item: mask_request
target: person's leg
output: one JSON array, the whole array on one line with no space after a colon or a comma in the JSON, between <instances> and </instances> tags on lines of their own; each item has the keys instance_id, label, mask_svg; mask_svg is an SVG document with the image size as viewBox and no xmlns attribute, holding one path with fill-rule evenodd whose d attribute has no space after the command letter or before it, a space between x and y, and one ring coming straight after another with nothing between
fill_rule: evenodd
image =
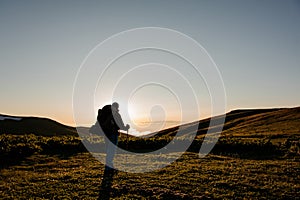
<instances>
[{"instance_id":1,"label":"person's leg","mask_svg":"<svg viewBox=\"0 0 300 200\"><path fill-rule=\"evenodd\" d=\"M116 149L118 142L118 135L114 133L108 137L110 138L105 138L106 150L106 166L110 168L113 168L113 161L116 150ZM108 141L109 139L111 140L109 141Z\"/></svg>"}]
</instances>

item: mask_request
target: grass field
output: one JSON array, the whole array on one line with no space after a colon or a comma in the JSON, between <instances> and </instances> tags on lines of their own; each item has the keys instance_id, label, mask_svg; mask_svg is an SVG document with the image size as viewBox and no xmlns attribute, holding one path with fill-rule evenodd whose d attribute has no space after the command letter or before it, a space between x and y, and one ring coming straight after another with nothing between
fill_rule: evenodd
<instances>
[{"instance_id":1,"label":"grass field","mask_svg":"<svg viewBox=\"0 0 300 200\"><path fill-rule=\"evenodd\" d=\"M216 199L221 198L230 199L234 198L239 199L295 199L300 196L300 180L299 173L300 171L299 160L291 159L260 160L244 159L215 155L210 155L204 158L200 159L197 153L185 153L182 157L172 164L162 169L147 173L133 174L122 172L115 174L113 178L112 189L110 194L112 199L200 199L211 198ZM101 196L100 188L104 166L89 153L80 153L73 155L67 156L35 154L27 158L17 165L1 169L0 190L0 199L96 199Z\"/></svg>"},{"instance_id":2,"label":"grass field","mask_svg":"<svg viewBox=\"0 0 300 200\"><path fill-rule=\"evenodd\" d=\"M103 147L103 138L98 136L88 136L80 139L78 136L53 134L53 136L32 134L0 134L0 199L103 199L107 197L114 199L300 199L300 108L286 109L238 111L230 112L226 117L226 122L222 134L212 152L204 158L200 158L198 152L208 127L208 120L201 120L200 124L194 123L186 125L186 136L189 136L190 127L199 125L198 134L190 148L177 160L164 168L145 173L128 173L120 171L111 177L111 191L104 190L102 186L104 171L104 165L87 152L82 142L91 146L98 151L93 154L100 158L104 158ZM141 138L129 137L128 144L130 151L141 152L151 151L163 147L173 140L177 127L162 131L151 138ZM119 155L115 157L125 164L133 160L130 156ZM126 147L126 137L121 136L119 144L121 148ZM148 162L147 168L160 163L156 159L155 163ZM150 155L146 155L145 160L154 160ZM133 168L138 166L133 162L129 166ZM186 138L177 138L179 142Z\"/></svg>"}]
</instances>

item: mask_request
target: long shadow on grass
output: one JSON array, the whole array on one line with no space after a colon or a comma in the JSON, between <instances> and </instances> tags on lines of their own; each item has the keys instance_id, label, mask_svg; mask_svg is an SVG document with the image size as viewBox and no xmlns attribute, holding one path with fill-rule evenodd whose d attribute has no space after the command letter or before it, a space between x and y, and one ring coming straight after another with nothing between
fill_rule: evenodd
<instances>
[{"instance_id":1,"label":"long shadow on grass","mask_svg":"<svg viewBox=\"0 0 300 200\"><path fill-rule=\"evenodd\" d=\"M99 194L98 200L106 200L110 199L111 192L112 188L113 177L115 172L115 170L111 168L105 167L104 173L103 175L102 182Z\"/></svg>"},{"instance_id":2,"label":"long shadow on grass","mask_svg":"<svg viewBox=\"0 0 300 200\"><path fill-rule=\"evenodd\" d=\"M68 159L73 156L77 155L78 153L82 153L82 151L81 150L65 151L53 150L52 152L50 151L45 151L37 153L23 154L14 154L0 155L0 161L1 159L0 165L0 169L4 169L9 167L14 166L20 165L23 161L27 162L27 159L31 156L35 154L46 155L52 156L56 156L60 158L61 159ZM30 163L33 164L35 163Z\"/></svg>"},{"instance_id":3,"label":"long shadow on grass","mask_svg":"<svg viewBox=\"0 0 300 200\"><path fill-rule=\"evenodd\" d=\"M16 165L20 165L22 161L23 161L27 158L25 157L14 157L0 156L1 163L0 164L0 169L4 169L9 167L12 166Z\"/></svg>"}]
</instances>

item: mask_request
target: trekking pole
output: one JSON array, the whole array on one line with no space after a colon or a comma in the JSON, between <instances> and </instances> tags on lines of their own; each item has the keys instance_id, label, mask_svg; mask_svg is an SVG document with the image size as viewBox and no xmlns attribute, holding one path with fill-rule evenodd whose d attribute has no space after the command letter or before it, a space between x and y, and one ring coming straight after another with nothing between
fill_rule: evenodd
<instances>
[{"instance_id":1,"label":"trekking pole","mask_svg":"<svg viewBox=\"0 0 300 200\"><path fill-rule=\"evenodd\" d=\"M127 130L126 143L126 149L128 152L128 132L130 131Z\"/></svg>"},{"instance_id":2,"label":"trekking pole","mask_svg":"<svg viewBox=\"0 0 300 200\"><path fill-rule=\"evenodd\" d=\"M126 141L126 149L128 152L128 130L127 128ZM126 164L127 162L127 154L126 156Z\"/></svg>"}]
</instances>

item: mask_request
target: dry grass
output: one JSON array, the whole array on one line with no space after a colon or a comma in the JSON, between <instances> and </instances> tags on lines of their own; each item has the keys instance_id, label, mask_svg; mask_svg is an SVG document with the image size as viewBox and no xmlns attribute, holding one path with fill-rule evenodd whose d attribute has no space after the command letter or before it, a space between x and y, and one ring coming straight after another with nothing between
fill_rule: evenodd
<instances>
[{"instance_id":1,"label":"dry grass","mask_svg":"<svg viewBox=\"0 0 300 200\"><path fill-rule=\"evenodd\" d=\"M196 153L186 153L173 164L162 169L147 173L133 174L122 172L117 173L113 179L111 195L111 199L196 199L215 198L230 199L234 198L239 199L259 199L263 198L270 199L295 199L300 196L299 190L300 188L299 160L257 160L243 159L213 155L200 159ZM1 170L0 189L0 199L96 199L101 195L100 188L103 172L103 165L88 153L83 153L67 157L40 155L32 155L18 165L9 167Z\"/></svg>"},{"instance_id":2,"label":"dry grass","mask_svg":"<svg viewBox=\"0 0 300 200\"><path fill-rule=\"evenodd\" d=\"M198 153L201 142L208 125L208 121L204 120L199 124L199 133L190 150L169 166L161 169L146 173L131 173L119 172L114 175L110 195L111 199L261 199L299 199L300 195L300 113L300 107L291 109L278 109L266 112L258 111L242 112L238 111L229 113L222 135L211 154L204 158L199 158ZM90 154L86 153L80 139L76 137L47 137L31 135L16 136L12 135L0 135L0 199L97 199L103 195L101 188L102 177L104 173L104 166ZM161 135L146 139L129 138L129 148L140 151L164 146L172 139L176 128L161 131ZM83 140L98 148L102 140L87 138ZM198 126L196 122L186 126L186 131L189 135L189 126ZM115 157L124 161L130 161L131 157ZM120 145L125 147L125 139L121 137ZM149 162L152 158L148 155L144 158ZM99 158L105 156L98 152ZM158 162L150 164L162 164Z\"/></svg>"}]
</instances>

